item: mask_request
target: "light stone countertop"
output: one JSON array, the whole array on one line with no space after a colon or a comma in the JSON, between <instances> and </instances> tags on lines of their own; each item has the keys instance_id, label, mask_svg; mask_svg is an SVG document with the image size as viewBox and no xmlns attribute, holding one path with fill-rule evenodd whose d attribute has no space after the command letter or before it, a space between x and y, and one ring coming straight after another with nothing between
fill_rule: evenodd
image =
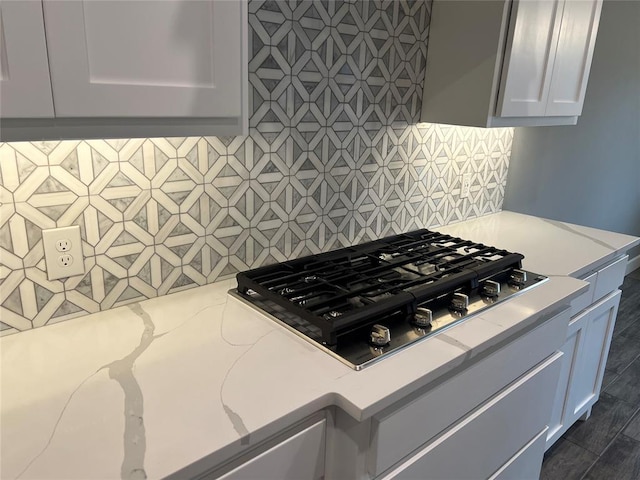
<instances>
[{"instance_id":1,"label":"light stone countertop","mask_svg":"<svg viewBox=\"0 0 640 480\"><path fill-rule=\"evenodd\" d=\"M560 275L537 287L357 373L226 293L236 282L230 280L71 320L63 323L0 338L0 397L1 403L0 478L161 478L197 461L202 469L213 465L252 446L321 409L335 405L359 420L367 418L466 362L471 364L476 356L494 350L526 328L541 322L587 288L586 282ZM603 236L602 241L615 245L615 238Z\"/></svg>"},{"instance_id":2,"label":"light stone countertop","mask_svg":"<svg viewBox=\"0 0 640 480\"><path fill-rule=\"evenodd\" d=\"M612 232L506 211L434 229L441 232L519 253L524 254L523 268L545 275L564 275L580 278L597 266L612 260L624 252L640 244L640 238L633 236Z\"/></svg>"}]
</instances>

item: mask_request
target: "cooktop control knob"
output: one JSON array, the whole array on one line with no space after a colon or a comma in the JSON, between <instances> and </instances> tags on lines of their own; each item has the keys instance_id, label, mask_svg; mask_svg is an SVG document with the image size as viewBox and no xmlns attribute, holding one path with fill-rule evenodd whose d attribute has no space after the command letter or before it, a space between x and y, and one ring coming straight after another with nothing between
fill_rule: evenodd
<instances>
[{"instance_id":1,"label":"cooktop control knob","mask_svg":"<svg viewBox=\"0 0 640 480\"><path fill-rule=\"evenodd\" d=\"M525 284L527 280L527 276L525 271L514 269L511 273L508 282L511 286L521 287Z\"/></svg>"},{"instance_id":2,"label":"cooktop control knob","mask_svg":"<svg viewBox=\"0 0 640 480\"><path fill-rule=\"evenodd\" d=\"M499 282L488 280L483 283L481 290L481 295L492 298L498 296L500 292L501 287Z\"/></svg>"},{"instance_id":3,"label":"cooktop control knob","mask_svg":"<svg viewBox=\"0 0 640 480\"><path fill-rule=\"evenodd\" d=\"M386 327L378 324L374 324L371 329L370 338L370 343L375 346L384 346L390 343L391 338L390 334L390 330Z\"/></svg>"},{"instance_id":4,"label":"cooktop control knob","mask_svg":"<svg viewBox=\"0 0 640 480\"><path fill-rule=\"evenodd\" d=\"M462 312L467 310L469 305L469 299L468 295L458 292L453 294L451 303L450 308L455 311Z\"/></svg>"},{"instance_id":5,"label":"cooktop control knob","mask_svg":"<svg viewBox=\"0 0 640 480\"><path fill-rule=\"evenodd\" d=\"M413 324L421 328L426 328L430 327L432 322L433 318L432 310L422 307L418 307L414 315L413 320Z\"/></svg>"}]
</instances>

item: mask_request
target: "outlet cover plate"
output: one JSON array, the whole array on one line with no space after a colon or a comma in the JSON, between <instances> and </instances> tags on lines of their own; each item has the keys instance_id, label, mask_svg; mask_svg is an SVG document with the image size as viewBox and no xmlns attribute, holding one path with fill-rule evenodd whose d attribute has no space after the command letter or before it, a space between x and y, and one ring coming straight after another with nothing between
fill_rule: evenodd
<instances>
[{"instance_id":1,"label":"outlet cover plate","mask_svg":"<svg viewBox=\"0 0 640 480\"><path fill-rule=\"evenodd\" d=\"M82 249L82 243L79 226L73 226L42 230L42 236L45 256L47 275L49 280L65 278L85 273ZM71 245L66 251L60 252L57 246L59 240L64 240ZM71 258L71 262L61 261L62 256L67 256Z\"/></svg>"}]
</instances>

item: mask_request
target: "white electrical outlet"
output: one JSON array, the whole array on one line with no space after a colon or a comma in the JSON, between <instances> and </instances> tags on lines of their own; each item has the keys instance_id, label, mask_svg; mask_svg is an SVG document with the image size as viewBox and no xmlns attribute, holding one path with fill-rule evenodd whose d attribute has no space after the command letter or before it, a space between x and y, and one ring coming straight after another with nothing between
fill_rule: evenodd
<instances>
[{"instance_id":1,"label":"white electrical outlet","mask_svg":"<svg viewBox=\"0 0 640 480\"><path fill-rule=\"evenodd\" d=\"M61 239L57 241L56 242L56 248L58 252L65 252L70 250L71 248L71 241L68 239Z\"/></svg>"},{"instance_id":2,"label":"white electrical outlet","mask_svg":"<svg viewBox=\"0 0 640 480\"><path fill-rule=\"evenodd\" d=\"M460 198L466 198L470 195L470 190L472 175L471 173L465 173L462 177L462 185L460 194Z\"/></svg>"},{"instance_id":3,"label":"white electrical outlet","mask_svg":"<svg viewBox=\"0 0 640 480\"><path fill-rule=\"evenodd\" d=\"M62 267L69 267L71 266L73 262L73 258L71 255L67 254L63 254L58 257L58 264Z\"/></svg>"},{"instance_id":4,"label":"white electrical outlet","mask_svg":"<svg viewBox=\"0 0 640 480\"><path fill-rule=\"evenodd\" d=\"M42 235L48 280L53 280L77 275L84 274L84 260L82 250L82 244L79 225L52 229L43 230Z\"/></svg>"}]
</instances>

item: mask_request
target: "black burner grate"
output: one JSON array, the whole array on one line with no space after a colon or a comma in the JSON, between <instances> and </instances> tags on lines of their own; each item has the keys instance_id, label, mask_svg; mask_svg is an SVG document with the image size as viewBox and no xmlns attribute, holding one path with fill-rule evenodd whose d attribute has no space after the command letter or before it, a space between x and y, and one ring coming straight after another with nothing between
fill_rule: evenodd
<instances>
[{"instance_id":1,"label":"black burner grate","mask_svg":"<svg viewBox=\"0 0 640 480\"><path fill-rule=\"evenodd\" d=\"M522 255L426 230L415 231L322 254L309 256L240 273L237 277L239 293L248 294L251 290L305 319L320 329L323 342L330 346L336 344L340 336L374 322L382 316L395 315L409 316L414 313L418 304L457 291L473 291L481 280L510 268L520 268Z\"/></svg>"}]
</instances>

